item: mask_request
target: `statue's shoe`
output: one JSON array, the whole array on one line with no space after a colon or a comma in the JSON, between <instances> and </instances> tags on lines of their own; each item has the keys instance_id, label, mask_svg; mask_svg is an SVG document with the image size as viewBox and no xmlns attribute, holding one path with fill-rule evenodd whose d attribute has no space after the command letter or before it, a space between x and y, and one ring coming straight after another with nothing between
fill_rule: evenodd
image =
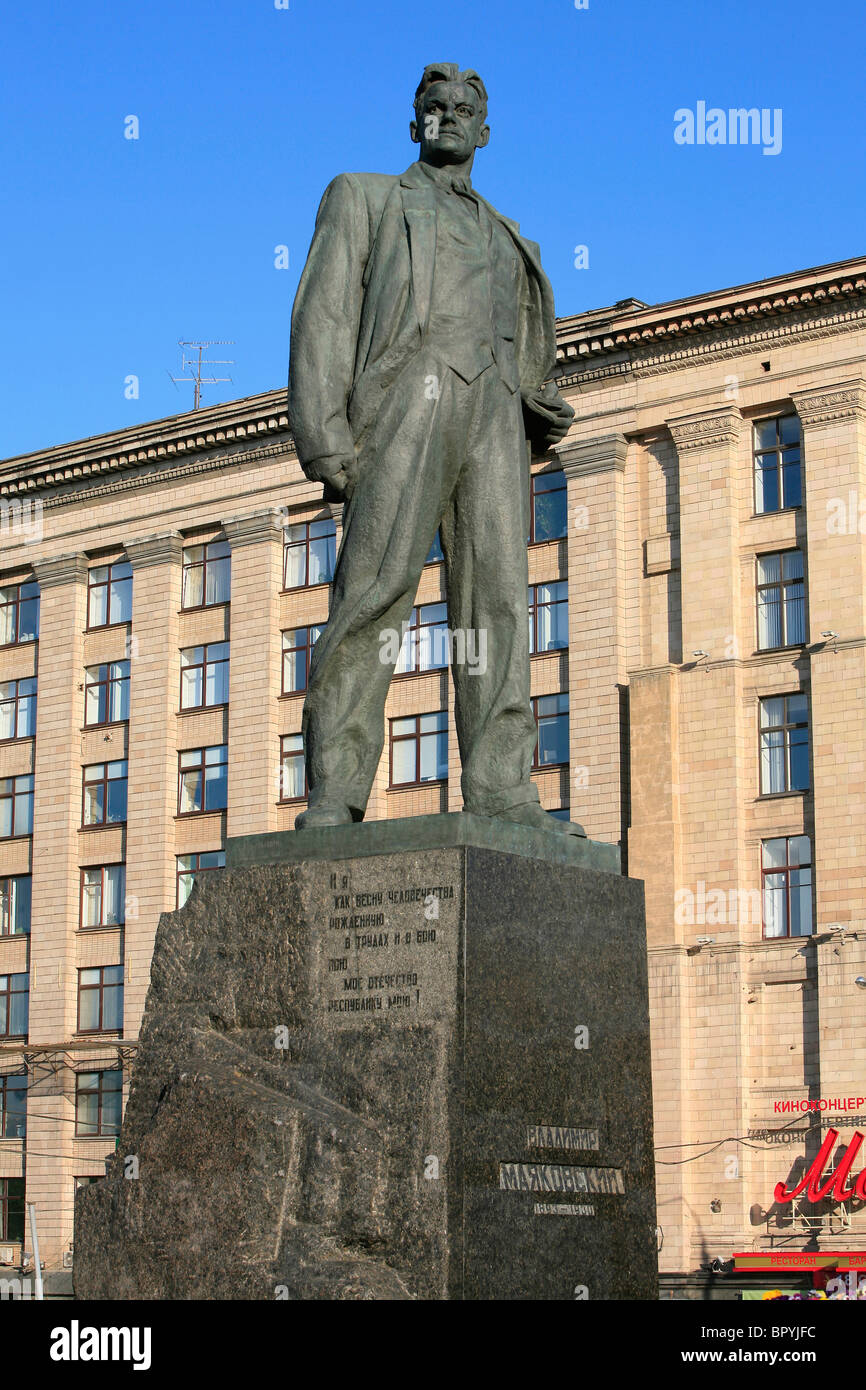
<instances>
[{"instance_id":1,"label":"statue's shoe","mask_svg":"<svg viewBox=\"0 0 866 1390\"><path fill-rule=\"evenodd\" d=\"M539 830L586 838L586 833L583 827L576 822L562 821L552 816L536 803L527 803L508 808L492 818L511 821L529 826Z\"/></svg>"},{"instance_id":2,"label":"statue's shoe","mask_svg":"<svg viewBox=\"0 0 866 1390\"><path fill-rule=\"evenodd\" d=\"M334 826L353 823L353 818L348 806L344 804L331 804L323 803L308 808L297 816L295 822L295 830L320 828L326 826Z\"/></svg>"}]
</instances>

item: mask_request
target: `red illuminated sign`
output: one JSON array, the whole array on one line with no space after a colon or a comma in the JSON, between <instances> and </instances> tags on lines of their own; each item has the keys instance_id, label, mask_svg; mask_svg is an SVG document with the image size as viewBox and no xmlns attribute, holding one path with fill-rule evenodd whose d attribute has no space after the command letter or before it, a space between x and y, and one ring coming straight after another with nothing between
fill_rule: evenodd
<instances>
[{"instance_id":1,"label":"red illuminated sign","mask_svg":"<svg viewBox=\"0 0 866 1390\"><path fill-rule=\"evenodd\" d=\"M860 1131L855 1132L840 1164L822 1185L823 1173L840 1133L834 1129L829 1129L823 1143L810 1166L796 1187L788 1191L783 1181L775 1186L774 1196L777 1203L789 1203L804 1193L809 1202L818 1202L828 1197L835 1201L841 1202L855 1198L866 1201L866 1167L861 1171L852 1187L845 1186L858 1151L863 1143L864 1136Z\"/></svg>"}]
</instances>

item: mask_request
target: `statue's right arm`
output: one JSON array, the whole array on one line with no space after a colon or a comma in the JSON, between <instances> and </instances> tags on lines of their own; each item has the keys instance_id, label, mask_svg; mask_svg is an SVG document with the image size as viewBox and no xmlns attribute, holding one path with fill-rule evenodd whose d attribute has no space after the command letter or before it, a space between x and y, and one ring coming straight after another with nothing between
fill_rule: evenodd
<instances>
[{"instance_id":1,"label":"statue's right arm","mask_svg":"<svg viewBox=\"0 0 866 1390\"><path fill-rule=\"evenodd\" d=\"M363 291L363 276L370 249L369 215L366 198L356 177L342 173L328 186L318 212L315 232L293 306L288 399L290 421L302 469L317 478L333 475L354 459L354 444L347 418L347 404L352 385Z\"/></svg>"}]
</instances>

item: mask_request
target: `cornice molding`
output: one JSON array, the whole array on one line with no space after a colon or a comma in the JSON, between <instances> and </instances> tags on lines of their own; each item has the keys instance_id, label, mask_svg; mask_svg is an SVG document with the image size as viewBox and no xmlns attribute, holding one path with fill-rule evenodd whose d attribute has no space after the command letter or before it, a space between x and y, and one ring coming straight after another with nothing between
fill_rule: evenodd
<instances>
[{"instance_id":1,"label":"cornice molding","mask_svg":"<svg viewBox=\"0 0 866 1390\"><path fill-rule=\"evenodd\" d=\"M41 590L70 583L86 583L89 565L86 556L82 551L53 558L34 561L33 568Z\"/></svg>"},{"instance_id":2,"label":"cornice molding","mask_svg":"<svg viewBox=\"0 0 866 1390\"><path fill-rule=\"evenodd\" d=\"M201 429L191 431L189 417L153 422L120 433L23 456L0 463L0 497L54 489L112 473L149 468L148 478L152 478L161 464L175 477L181 472L171 465L189 455L200 456L219 449L224 463L242 463L256 452L248 444L269 434L285 436L281 445L271 446L274 452L295 454L286 411L273 410L270 392L261 406L232 402L204 413ZM76 490L70 494L77 498L83 493Z\"/></svg>"},{"instance_id":3,"label":"cornice molding","mask_svg":"<svg viewBox=\"0 0 866 1390\"><path fill-rule=\"evenodd\" d=\"M557 365L566 372L581 360L627 353L668 340L709 333L740 324L765 322L800 311L819 316L846 301L856 302L861 313L866 312L866 268L862 260L791 275L656 306L639 306L618 313L615 307L606 314L597 310L589 319L563 320L558 327Z\"/></svg>"},{"instance_id":4,"label":"cornice molding","mask_svg":"<svg viewBox=\"0 0 866 1390\"><path fill-rule=\"evenodd\" d=\"M126 543L125 549L134 571L166 563L182 563L183 539L180 533L175 531L156 534Z\"/></svg>"},{"instance_id":5,"label":"cornice molding","mask_svg":"<svg viewBox=\"0 0 866 1390\"><path fill-rule=\"evenodd\" d=\"M623 434L614 432L588 439L567 440L555 450L567 479L587 476L598 473L614 471L623 472L626 466L628 442Z\"/></svg>"},{"instance_id":6,"label":"cornice molding","mask_svg":"<svg viewBox=\"0 0 866 1390\"><path fill-rule=\"evenodd\" d=\"M236 466L246 466L269 458L286 457L286 449L281 445L271 445L260 449L240 452L201 459L196 462L177 467L169 466L158 472L146 468L113 482L90 488L80 488L63 492L58 496L45 498L44 509L72 505L144 487L165 480L175 481ZM299 471L298 484L309 485Z\"/></svg>"},{"instance_id":7,"label":"cornice molding","mask_svg":"<svg viewBox=\"0 0 866 1390\"><path fill-rule=\"evenodd\" d=\"M808 429L836 423L848 419L866 419L866 380L860 376L834 385L812 388L801 391L793 391L791 395L802 423Z\"/></svg>"},{"instance_id":8,"label":"cornice molding","mask_svg":"<svg viewBox=\"0 0 866 1390\"><path fill-rule=\"evenodd\" d=\"M719 409L670 418L665 422L673 437L678 454L691 450L706 450L734 446L739 442L743 422L739 410L733 407Z\"/></svg>"}]
</instances>

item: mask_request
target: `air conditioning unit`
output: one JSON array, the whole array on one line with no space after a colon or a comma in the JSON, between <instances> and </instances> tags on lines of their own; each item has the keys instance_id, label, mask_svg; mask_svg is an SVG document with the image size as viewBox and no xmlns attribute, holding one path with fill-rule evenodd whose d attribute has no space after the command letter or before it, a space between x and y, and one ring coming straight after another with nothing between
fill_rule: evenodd
<instances>
[{"instance_id":1,"label":"air conditioning unit","mask_svg":"<svg viewBox=\"0 0 866 1390\"><path fill-rule=\"evenodd\" d=\"M70 1249L62 1252L62 1269L73 1269L73 1250Z\"/></svg>"},{"instance_id":2,"label":"air conditioning unit","mask_svg":"<svg viewBox=\"0 0 866 1390\"><path fill-rule=\"evenodd\" d=\"M13 1247L5 1246L0 1246L0 1265L11 1265L16 1262L14 1261L15 1251Z\"/></svg>"}]
</instances>

